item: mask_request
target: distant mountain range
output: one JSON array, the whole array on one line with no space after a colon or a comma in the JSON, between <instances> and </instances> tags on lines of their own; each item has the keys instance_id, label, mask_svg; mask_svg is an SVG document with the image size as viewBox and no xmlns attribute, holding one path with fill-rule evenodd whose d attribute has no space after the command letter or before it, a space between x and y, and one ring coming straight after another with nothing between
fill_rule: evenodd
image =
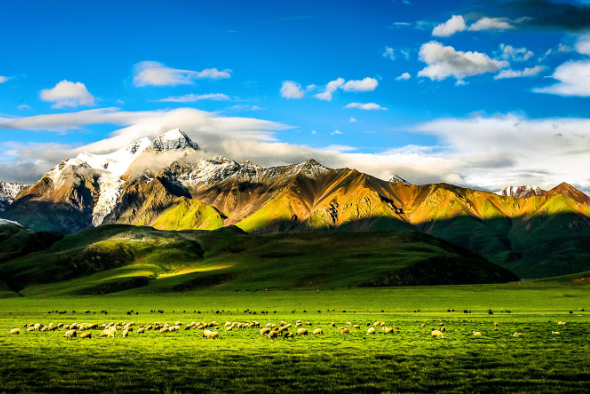
<instances>
[{"instance_id":1,"label":"distant mountain range","mask_svg":"<svg viewBox=\"0 0 590 394\"><path fill-rule=\"evenodd\" d=\"M509 187L498 194L443 184L411 185L403 178L394 175L388 182L352 169L330 169L313 160L288 166L265 167L246 161L239 162L223 157L211 157L181 131L175 128L152 141L143 139L119 151L106 155L81 154L75 159L65 159L34 184L22 189L0 217L21 223L34 230L74 233L105 223L148 225L160 230L213 229L233 224L248 232L261 235L290 232L327 231L364 232L386 230L418 230L465 247L525 278L565 275L590 269L590 197L566 183L546 191L531 186Z\"/></svg>"}]
</instances>

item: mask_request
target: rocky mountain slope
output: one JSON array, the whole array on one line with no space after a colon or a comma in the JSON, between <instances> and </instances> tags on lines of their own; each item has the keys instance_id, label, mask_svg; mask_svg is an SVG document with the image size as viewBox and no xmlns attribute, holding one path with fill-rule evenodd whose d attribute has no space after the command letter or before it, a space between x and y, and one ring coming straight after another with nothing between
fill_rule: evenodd
<instances>
[{"instance_id":1,"label":"rocky mountain slope","mask_svg":"<svg viewBox=\"0 0 590 394\"><path fill-rule=\"evenodd\" d=\"M23 189L27 187L27 185L18 183L13 183L0 181L0 213L5 211L9 205L13 203L17 196Z\"/></svg>"},{"instance_id":2,"label":"rocky mountain slope","mask_svg":"<svg viewBox=\"0 0 590 394\"><path fill-rule=\"evenodd\" d=\"M157 138L153 143L143 140L110 155L81 155L75 159L62 162L35 184L25 189L2 217L22 223L33 229L73 233L102 223L148 225L167 230L212 229L234 224L251 233L263 235L288 232L329 231L346 231L359 232L415 229L466 247L526 278L562 275L590 269L590 247L587 238L590 234L590 197L569 185L563 184L547 192L533 187L506 188L503 195L444 184L412 185L397 175L387 182L349 168L331 169L313 160L288 166L264 167L248 161L237 162L229 158L208 156L180 130L174 129Z\"/></svg>"}]
</instances>

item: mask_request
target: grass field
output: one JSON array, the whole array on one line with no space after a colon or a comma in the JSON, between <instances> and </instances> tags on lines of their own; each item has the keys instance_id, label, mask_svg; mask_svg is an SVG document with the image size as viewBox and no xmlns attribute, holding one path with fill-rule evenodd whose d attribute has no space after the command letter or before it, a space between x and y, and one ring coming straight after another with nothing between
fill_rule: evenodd
<instances>
[{"instance_id":1,"label":"grass field","mask_svg":"<svg viewBox=\"0 0 590 394\"><path fill-rule=\"evenodd\" d=\"M14 393L63 392L129 393L134 392L176 393L195 392L492 392L584 392L590 383L590 295L586 282L575 282L566 279L494 285L386 288L324 291L206 292L133 296L102 296L62 298L13 298L0 300L0 392ZM94 330L92 340L65 340L62 331L8 335L9 330L27 323L101 323L133 321L138 325L156 321L167 322L217 321L223 326L225 321L257 320L261 323L285 321L294 324L297 319L313 323L312 328L323 327L325 335L272 340L260 335L256 328L226 332L220 327L220 340L206 340L200 331L186 330L161 335L152 331L144 336L133 333L124 340L119 332L115 339L98 338L100 330ZM399 328L394 335L366 335L367 323L380 320ZM333 321L341 326L348 322L362 325L360 330L351 329L351 335L341 335L329 325ZM442 322L447 329L444 339L432 339L430 330ZM524 333L522 339L511 336L516 331ZM482 332L482 337L474 338L472 330ZM566 320L567 326L557 326L557 320ZM68 312L64 314L47 314L56 310ZM497 321L500 325L496 332L492 323ZM561 336L552 335L551 331L561 331ZM165 313L149 313L161 309Z\"/></svg>"}]
</instances>

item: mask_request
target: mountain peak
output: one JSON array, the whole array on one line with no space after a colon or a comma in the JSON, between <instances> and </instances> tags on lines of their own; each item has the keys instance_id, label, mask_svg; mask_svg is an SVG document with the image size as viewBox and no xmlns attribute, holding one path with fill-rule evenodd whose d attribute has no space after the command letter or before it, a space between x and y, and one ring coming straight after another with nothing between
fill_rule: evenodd
<instances>
[{"instance_id":1,"label":"mountain peak","mask_svg":"<svg viewBox=\"0 0 590 394\"><path fill-rule=\"evenodd\" d=\"M200 150L200 147L189 138L180 128L169 130L169 131L157 137L149 147L144 151L154 153L160 153L170 151L184 150L193 151Z\"/></svg>"},{"instance_id":2,"label":"mountain peak","mask_svg":"<svg viewBox=\"0 0 590 394\"><path fill-rule=\"evenodd\" d=\"M525 185L521 186L507 186L501 191L497 193L502 196L507 196L515 198L527 198L535 196L541 196L546 194L548 192L536 186L530 185Z\"/></svg>"},{"instance_id":3,"label":"mountain peak","mask_svg":"<svg viewBox=\"0 0 590 394\"><path fill-rule=\"evenodd\" d=\"M395 174L391 176L391 177L388 181L388 182L393 183L399 183L409 186L411 185L407 180L402 177L398 175Z\"/></svg>"},{"instance_id":4,"label":"mountain peak","mask_svg":"<svg viewBox=\"0 0 590 394\"><path fill-rule=\"evenodd\" d=\"M556 194L560 194L571 198L580 203L590 207L590 197L585 194L568 183L563 182L557 186L549 191L548 193L553 195Z\"/></svg>"}]
</instances>

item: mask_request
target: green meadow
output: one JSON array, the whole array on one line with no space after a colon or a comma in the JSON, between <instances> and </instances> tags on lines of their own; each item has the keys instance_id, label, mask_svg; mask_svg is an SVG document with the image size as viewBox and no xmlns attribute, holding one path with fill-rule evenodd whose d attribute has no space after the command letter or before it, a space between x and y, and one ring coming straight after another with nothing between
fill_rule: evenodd
<instances>
[{"instance_id":1,"label":"green meadow","mask_svg":"<svg viewBox=\"0 0 590 394\"><path fill-rule=\"evenodd\" d=\"M0 299L0 393L86 393L303 392L429 393L434 392L546 393L587 391L590 384L590 296L586 282L574 282L575 276L553 280L520 282L496 285L436 286L313 291L200 291L189 293L36 298L22 297ZM93 330L91 340L65 339L62 331L24 333L23 325L31 323L103 323L136 322L134 333L123 339L120 330L114 339L100 338L100 330ZM323 328L324 335L271 340L254 328L226 332L223 327L226 321L258 321L262 325L283 320L294 325L297 319L313 324L307 329ZM180 331L166 334L150 331L143 335L136 333L137 326L157 321L173 323L178 320L183 324ZM204 339L202 330L184 330L184 325L194 321L219 322L220 340ZM367 324L383 320L388 327L398 326L394 334L366 335ZM429 333L441 323L446 327L445 339L434 339ZM339 334L338 327L348 323L361 325L360 329L349 327L351 334ZM21 335L8 335L11 328L21 327ZM482 337L473 337L472 330L481 331ZM521 338L513 337L515 330L524 334ZM566 326L557 326L556 321L567 321Z\"/></svg>"}]
</instances>

